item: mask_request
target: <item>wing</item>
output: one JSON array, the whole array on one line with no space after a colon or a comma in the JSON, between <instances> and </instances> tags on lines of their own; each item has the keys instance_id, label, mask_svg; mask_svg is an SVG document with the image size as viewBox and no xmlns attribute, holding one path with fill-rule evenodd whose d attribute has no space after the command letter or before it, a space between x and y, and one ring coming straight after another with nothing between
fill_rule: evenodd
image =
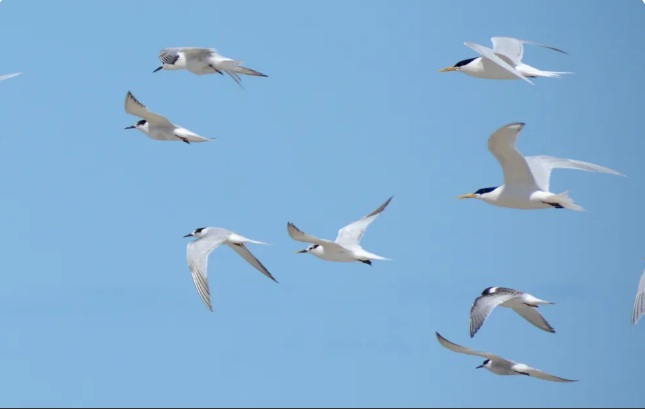
<instances>
[{"instance_id":1,"label":"wing","mask_svg":"<svg viewBox=\"0 0 645 409\"><path fill-rule=\"evenodd\" d=\"M302 231L296 227L293 223L289 222L287 226L289 235L294 240L303 242L316 244L323 245L336 244L328 240L320 239L316 237L307 234Z\"/></svg>"},{"instance_id":2,"label":"wing","mask_svg":"<svg viewBox=\"0 0 645 409\"><path fill-rule=\"evenodd\" d=\"M488 147L501 165L504 175L504 183L506 186L515 184L530 187L537 186L526 159L516 147L517 138L525 123L511 123L500 128L491 135L488 140Z\"/></svg>"},{"instance_id":3,"label":"wing","mask_svg":"<svg viewBox=\"0 0 645 409\"><path fill-rule=\"evenodd\" d=\"M200 59L208 57L217 52L214 48L188 47L169 47L161 50L159 54L160 59L165 62L164 58L174 58L176 55L175 62L178 57L179 53L183 53L186 58L195 58ZM169 62L171 65L175 61Z\"/></svg>"},{"instance_id":4,"label":"wing","mask_svg":"<svg viewBox=\"0 0 645 409\"><path fill-rule=\"evenodd\" d=\"M645 311L645 270L640 279L633 308L632 317L632 323L635 324L637 323Z\"/></svg>"},{"instance_id":5,"label":"wing","mask_svg":"<svg viewBox=\"0 0 645 409\"><path fill-rule=\"evenodd\" d=\"M10 74L0 75L0 80L5 80L19 75L22 73L18 72L20 73L14 73Z\"/></svg>"},{"instance_id":6,"label":"wing","mask_svg":"<svg viewBox=\"0 0 645 409\"><path fill-rule=\"evenodd\" d=\"M210 292L208 283L207 268L209 254L224 242L230 233L226 232L220 232L222 233L209 235L193 241L187 245L187 260L192 276L195 285L199 294L207 308L212 311L210 299Z\"/></svg>"},{"instance_id":7,"label":"wing","mask_svg":"<svg viewBox=\"0 0 645 409\"><path fill-rule=\"evenodd\" d=\"M517 295L506 293L501 293L503 294L483 295L476 298L471 308L470 317L470 336L473 337L483 324L494 308L508 300L516 297Z\"/></svg>"},{"instance_id":8,"label":"wing","mask_svg":"<svg viewBox=\"0 0 645 409\"><path fill-rule=\"evenodd\" d=\"M536 307L527 306L525 307L513 308L514 311L531 323L537 327L548 332L555 333L555 331L547 321L543 317L539 312Z\"/></svg>"},{"instance_id":9,"label":"wing","mask_svg":"<svg viewBox=\"0 0 645 409\"><path fill-rule=\"evenodd\" d=\"M571 159L561 158L543 155L538 155L534 156L529 156L525 157L537 184L540 189L549 192L551 170L558 168L581 170L595 172L612 174L620 176L626 176L621 173L609 168L586 162Z\"/></svg>"},{"instance_id":10,"label":"wing","mask_svg":"<svg viewBox=\"0 0 645 409\"><path fill-rule=\"evenodd\" d=\"M572 380L559 377L552 375L524 364L516 364L511 367L513 371L524 374L541 379L550 381L559 382L575 382L578 380Z\"/></svg>"},{"instance_id":11,"label":"wing","mask_svg":"<svg viewBox=\"0 0 645 409\"><path fill-rule=\"evenodd\" d=\"M542 47L566 54L566 52L557 48L536 42L509 37L492 37L491 39L495 53L503 54L509 58L515 65L519 65L523 57L523 44L528 44Z\"/></svg>"},{"instance_id":12,"label":"wing","mask_svg":"<svg viewBox=\"0 0 645 409\"><path fill-rule=\"evenodd\" d=\"M436 336L440 344L446 348L456 352L471 355L479 356L494 360L504 360L504 359L496 355L485 352L481 352L470 349L451 342L446 339L437 332L436 331Z\"/></svg>"},{"instance_id":13,"label":"wing","mask_svg":"<svg viewBox=\"0 0 645 409\"><path fill-rule=\"evenodd\" d=\"M141 103L136 99L130 91L126 94L125 105L125 111L130 114L140 117L146 120L150 123L153 123L159 125L164 125L174 127L174 125L168 121L165 117L151 112Z\"/></svg>"},{"instance_id":14,"label":"wing","mask_svg":"<svg viewBox=\"0 0 645 409\"><path fill-rule=\"evenodd\" d=\"M393 196L388 199L378 208L369 214L358 220L340 229L335 242L347 247L353 247L358 245L364 234L366 229L389 204L393 197Z\"/></svg>"},{"instance_id":15,"label":"wing","mask_svg":"<svg viewBox=\"0 0 645 409\"><path fill-rule=\"evenodd\" d=\"M249 263L262 273L277 283L277 281L271 274L268 270L250 251L244 244L233 244L235 243L226 243Z\"/></svg>"},{"instance_id":16,"label":"wing","mask_svg":"<svg viewBox=\"0 0 645 409\"><path fill-rule=\"evenodd\" d=\"M493 50L487 47L482 46L474 43L465 42L464 44L482 56L490 60L502 68L508 71L519 78L524 80L533 85L535 85L531 81L514 68L511 64L512 62L510 59L507 61L499 55Z\"/></svg>"}]
</instances>

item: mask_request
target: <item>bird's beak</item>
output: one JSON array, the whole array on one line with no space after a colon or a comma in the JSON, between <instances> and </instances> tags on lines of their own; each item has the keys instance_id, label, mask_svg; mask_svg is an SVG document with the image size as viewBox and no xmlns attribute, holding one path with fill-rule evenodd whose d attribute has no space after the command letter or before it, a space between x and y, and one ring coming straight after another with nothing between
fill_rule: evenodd
<instances>
[{"instance_id":1,"label":"bird's beak","mask_svg":"<svg viewBox=\"0 0 645 409\"><path fill-rule=\"evenodd\" d=\"M452 66L451 67L447 67L439 70L438 72L447 72L459 70L457 69L459 68Z\"/></svg>"},{"instance_id":2,"label":"bird's beak","mask_svg":"<svg viewBox=\"0 0 645 409\"><path fill-rule=\"evenodd\" d=\"M297 251L296 254L306 253L308 251L305 249L299 251Z\"/></svg>"},{"instance_id":3,"label":"bird's beak","mask_svg":"<svg viewBox=\"0 0 645 409\"><path fill-rule=\"evenodd\" d=\"M484 366L484 365L480 365L475 368L478 369L485 367Z\"/></svg>"},{"instance_id":4,"label":"bird's beak","mask_svg":"<svg viewBox=\"0 0 645 409\"><path fill-rule=\"evenodd\" d=\"M193 233L189 233L189 234L183 236L184 238L193 236Z\"/></svg>"},{"instance_id":5,"label":"bird's beak","mask_svg":"<svg viewBox=\"0 0 645 409\"><path fill-rule=\"evenodd\" d=\"M475 194L472 193L466 194L459 196L458 195L458 199L459 199L476 198Z\"/></svg>"},{"instance_id":6,"label":"bird's beak","mask_svg":"<svg viewBox=\"0 0 645 409\"><path fill-rule=\"evenodd\" d=\"M163 68L163 66L161 66L157 68L152 72L155 73Z\"/></svg>"},{"instance_id":7,"label":"bird's beak","mask_svg":"<svg viewBox=\"0 0 645 409\"><path fill-rule=\"evenodd\" d=\"M136 127L134 126L129 126L125 128L123 129L133 129Z\"/></svg>"}]
</instances>

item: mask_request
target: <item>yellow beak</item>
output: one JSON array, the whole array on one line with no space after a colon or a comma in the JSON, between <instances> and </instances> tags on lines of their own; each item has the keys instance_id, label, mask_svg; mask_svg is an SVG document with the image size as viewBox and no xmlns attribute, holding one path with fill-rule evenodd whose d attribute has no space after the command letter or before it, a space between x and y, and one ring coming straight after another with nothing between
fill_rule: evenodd
<instances>
[{"instance_id":1,"label":"yellow beak","mask_svg":"<svg viewBox=\"0 0 645 409\"><path fill-rule=\"evenodd\" d=\"M476 198L475 194L472 193L466 194L459 196L458 195L458 199L459 199Z\"/></svg>"},{"instance_id":2,"label":"yellow beak","mask_svg":"<svg viewBox=\"0 0 645 409\"><path fill-rule=\"evenodd\" d=\"M440 70L437 72L443 72L456 71L457 69L456 67L452 66L451 67L447 67Z\"/></svg>"}]
</instances>

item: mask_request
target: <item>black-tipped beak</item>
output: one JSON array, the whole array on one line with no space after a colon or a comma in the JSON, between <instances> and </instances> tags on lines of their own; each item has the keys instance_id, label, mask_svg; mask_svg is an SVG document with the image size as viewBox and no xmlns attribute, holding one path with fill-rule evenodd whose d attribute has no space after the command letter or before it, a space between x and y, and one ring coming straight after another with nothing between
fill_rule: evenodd
<instances>
[{"instance_id":1,"label":"black-tipped beak","mask_svg":"<svg viewBox=\"0 0 645 409\"><path fill-rule=\"evenodd\" d=\"M125 128L123 129L133 129L136 127L134 126L129 126Z\"/></svg>"},{"instance_id":2,"label":"black-tipped beak","mask_svg":"<svg viewBox=\"0 0 645 409\"><path fill-rule=\"evenodd\" d=\"M484 366L484 365L480 365L475 368L478 369L485 367Z\"/></svg>"},{"instance_id":3,"label":"black-tipped beak","mask_svg":"<svg viewBox=\"0 0 645 409\"><path fill-rule=\"evenodd\" d=\"M305 249L298 251L295 253L300 254L305 253L308 251Z\"/></svg>"},{"instance_id":4,"label":"black-tipped beak","mask_svg":"<svg viewBox=\"0 0 645 409\"><path fill-rule=\"evenodd\" d=\"M188 234L183 236L184 238L193 236L193 234L191 233Z\"/></svg>"},{"instance_id":5,"label":"black-tipped beak","mask_svg":"<svg viewBox=\"0 0 645 409\"><path fill-rule=\"evenodd\" d=\"M163 68L163 66L161 66L157 68L152 72L155 73Z\"/></svg>"}]
</instances>

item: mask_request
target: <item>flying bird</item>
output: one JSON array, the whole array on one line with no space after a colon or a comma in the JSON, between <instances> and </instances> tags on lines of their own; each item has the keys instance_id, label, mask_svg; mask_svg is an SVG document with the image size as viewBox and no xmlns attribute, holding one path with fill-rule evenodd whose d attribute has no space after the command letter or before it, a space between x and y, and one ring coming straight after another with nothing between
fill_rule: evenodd
<instances>
[{"instance_id":1,"label":"flying bird","mask_svg":"<svg viewBox=\"0 0 645 409\"><path fill-rule=\"evenodd\" d=\"M557 77L564 74L573 74L569 72L542 71L522 62L523 52L523 44L530 44L546 48L566 54L566 52L550 46L530 41L509 37L492 37L493 49L470 42L464 42L465 45L477 52L480 56L459 61L453 66L441 69L439 72L457 71L477 78L488 79L523 79L534 86L533 82L528 78L545 77Z\"/></svg>"},{"instance_id":2,"label":"flying bird","mask_svg":"<svg viewBox=\"0 0 645 409\"><path fill-rule=\"evenodd\" d=\"M235 60L221 55L214 48L184 47L173 47L162 49L158 56L162 63L162 65L153 71L186 69L191 72L198 75L217 73L221 75L225 73L229 75L235 82L241 85L241 81L240 74L252 76L267 77L265 74L249 68L243 67L241 60Z\"/></svg>"},{"instance_id":3,"label":"flying bird","mask_svg":"<svg viewBox=\"0 0 645 409\"><path fill-rule=\"evenodd\" d=\"M303 232L290 222L287 225L288 234L294 240L313 244L296 253L310 253L324 260L340 262L348 262L359 261L366 264L371 265L373 260L389 260L389 259L366 251L359 244L367 228L387 206L394 197L391 197L374 211L360 219L349 224L339 230L335 241L321 239Z\"/></svg>"},{"instance_id":4,"label":"flying bird","mask_svg":"<svg viewBox=\"0 0 645 409\"><path fill-rule=\"evenodd\" d=\"M473 198L480 199L490 204L502 207L521 209L565 208L576 211L585 210L577 204L568 196L568 191L556 194L549 191L551 170L560 168L573 169L611 174L621 176L625 176L614 170L590 163L575 160L542 155L536 156L523 156L516 147L517 138L525 123L511 123L496 130L488 139L488 148L493 154L501 165L504 176L504 184L500 186L481 188L475 192L459 196L459 199Z\"/></svg>"},{"instance_id":5,"label":"flying bird","mask_svg":"<svg viewBox=\"0 0 645 409\"><path fill-rule=\"evenodd\" d=\"M0 75L0 80L4 80L17 76L21 74L21 72L17 72L19 73L15 73Z\"/></svg>"},{"instance_id":6,"label":"flying bird","mask_svg":"<svg viewBox=\"0 0 645 409\"><path fill-rule=\"evenodd\" d=\"M634 303L632 311L632 323L636 325L645 311L645 270L641 276L638 286Z\"/></svg>"},{"instance_id":7,"label":"flying bird","mask_svg":"<svg viewBox=\"0 0 645 409\"><path fill-rule=\"evenodd\" d=\"M125 111L129 114L143 118L134 125L126 127L125 129L138 129L153 139L163 141L182 141L188 144L191 142L204 142L212 140L211 138L206 138L196 134L187 129L172 123L166 118L150 111L132 95L129 90L125 99Z\"/></svg>"},{"instance_id":8,"label":"flying bird","mask_svg":"<svg viewBox=\"0 0 645 409\"><path fill-rule=\"evenodd\" d=\"M446 348L456 352L471 355L480 356L486 358L484 362L476 368L485 368L497 375L524 375L555 382L575 382L578 380L571 380L555 376L534 368L522 363L511 361L490 353L477 351L459 345L447 340L436 331L436 336L440 344Z\"/></svg>"},{"instance_id":9,"label":"flying bird","mask_svg":"<svg viewBox=\"0 0 645 409\"><path fill-rule=\"evenodd\" d=\"M249 239L231 231L217 227L200 227L183 237L197 237L187 245L187 262L192 275L193 281L202 300L208 309L212 311L207 271L208 258L211 252L223 244L226 244L259 271L272 280L277 283L277 281L266 268L250 251L244 243L267 244L266 243Z\"/></svg>"},{"instance_id":10,"label":"flying bird","mask_svg":"<svg viewBox=\"0 0 645 409\"><path fill-rule=\"evenodd\" d=\"M541 329L548 332L554 333L555 331L537 310L539 305L554 303L539 299L530 294L508 288L500 287L488 287L475 300L471 308L470 317L470 336L473 337L494 309L498 306L510 308L532 324Z\"/></svg>"}]
</instances>

